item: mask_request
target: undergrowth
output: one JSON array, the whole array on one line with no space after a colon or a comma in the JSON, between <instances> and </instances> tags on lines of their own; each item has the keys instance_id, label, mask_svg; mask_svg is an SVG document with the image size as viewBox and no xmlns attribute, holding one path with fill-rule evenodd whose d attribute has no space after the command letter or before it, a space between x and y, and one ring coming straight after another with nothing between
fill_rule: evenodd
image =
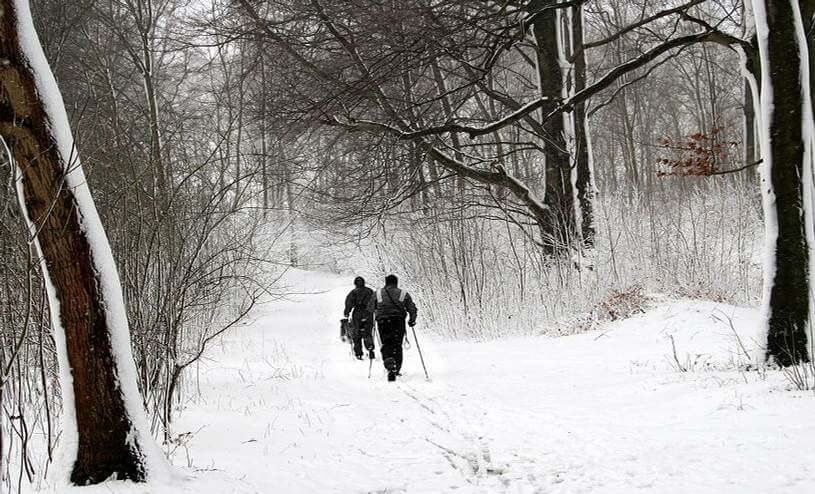
<instances>
[{"instance_id":1,"label":"undergrowth","mask_svg":"<svg viewBox=\"0 0 815 494\"><path fill-rule=\"evenodd\" d=\"M363 273L376 280L391 272L400 276L402 285L412 293L420 309L420 324L445 339L490 339L508 336L542 334L555 336L589 331L601 323L630 317L647 309L650 293L675 298L696 298L736 304L755 304L759 299L761 280L760 256L762 227L752 188L734 183L707 183L688 188L666 188L622 202L611 191L597 198L597 236L595 249L576 256L586 260L577 265L570 259L553 259L542 254L541 249L509 223L477 217L440 222L438 218L425 221L420 215L410 216L410 220L387 225L387 235L380 235L360 244L355 262L366 266Z\"/></svg>"}]
</instances>

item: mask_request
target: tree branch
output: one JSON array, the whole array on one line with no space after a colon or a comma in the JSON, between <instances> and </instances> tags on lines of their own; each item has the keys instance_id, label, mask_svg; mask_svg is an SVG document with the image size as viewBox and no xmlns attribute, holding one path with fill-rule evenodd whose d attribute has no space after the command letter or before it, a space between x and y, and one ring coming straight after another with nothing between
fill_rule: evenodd
<instances>
[{"instance_id":1,"label":"tree branch","mask_svg":"<svg viewBox=\"0 0 815 494\"><path fill-rule=\"evenodd\" d=\"M585 88L563 102L543 118L543 122L562 112L573 111L574 107L611 86L614 81L626 74L644 66L660 56L676 48L700 42L713 42L732 47L734 43L741 46L741 40L715 30L680 37L669 40L655 47L635 58L623 63L612 69L592 85ZM401 138L406 139L412 139L451 132L466 133L472 139L501 129L526 117L534 111L542 107L553 100L547 97L541 97L521 107L509 115L495 122L482 126L470 126L451 123L419 130L405 132Z\"/></svg>"}]
</instances>

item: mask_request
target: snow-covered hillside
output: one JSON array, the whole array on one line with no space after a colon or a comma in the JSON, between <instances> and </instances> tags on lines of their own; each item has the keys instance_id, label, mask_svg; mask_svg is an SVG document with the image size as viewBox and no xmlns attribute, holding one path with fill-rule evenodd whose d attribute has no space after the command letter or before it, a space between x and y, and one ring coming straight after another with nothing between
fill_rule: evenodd
<instances>
[{"instance_id":1,"label":"snow-covered hillside","mask_svg":"<svg viewBox=\"0 0 815 494\"><path fill-rule=\"evenodd\" d=\"M159 485L137 486L114 483L75 491L86 493L494 493L676 493L815 492L814 422L815 402L811 393L791 391L780 372L740 372L736 364L744 360L729 321L749 346L757 311L707 302L665 302L646 314L581 335L559 338L529 337L479 343L440 343L421 333L421 307L430 301L419 300L421 342L432 380L425 381L414 345L407 353L402 381L388 384L378 360L369 379L367 361L354 361L338 336L338 321L351 278L293 271L288 281L300 295L260 307L251 323L230 334L197 371L199 396L185 405L174 426L173 461L185 478Z\"/></svg>"}]
</instances>

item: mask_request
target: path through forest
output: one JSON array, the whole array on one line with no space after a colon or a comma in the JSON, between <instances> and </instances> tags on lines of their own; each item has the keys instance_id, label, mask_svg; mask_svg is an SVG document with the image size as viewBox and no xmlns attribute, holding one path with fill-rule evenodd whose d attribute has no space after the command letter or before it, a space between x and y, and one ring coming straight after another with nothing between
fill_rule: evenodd
<instances>
[{"instance_id":1,"label":"path through forest","mask_svg":"<svg viewBox=\"0 0 815 494\"><path fill-rule=\"evenodd\" d=\"M121 492L270 493L633 493L813 492L815 485L813 394L788 391L781 375L734 371L729 364L737 345L727 318L747 337L757 312L708 302L670 302L644 315L585 334L560 338L528 337L482 343L448 343L420 336L433 381L426 383L414 348L407 351L402 381L388 384L378 360L368 380L368 363L354 360L338 336L338 321L351 278L292 271L287 280L298 295L262 306L251 323L228 336L198 371L199 396L186 403L173 431L181 436L172 458L189 478L167 487ZM669 336L673 336L679 356L694 372L681 373L673 367ZM99 492L117 492L112 483Z\"/></svg>"}]
</instances>

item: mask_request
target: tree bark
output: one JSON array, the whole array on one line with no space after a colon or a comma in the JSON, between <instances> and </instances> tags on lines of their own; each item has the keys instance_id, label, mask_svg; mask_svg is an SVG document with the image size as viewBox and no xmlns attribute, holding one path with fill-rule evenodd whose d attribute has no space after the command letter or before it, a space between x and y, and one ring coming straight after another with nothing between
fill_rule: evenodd
<instances>
[{"instance_id":1,"label":"tree bark","mask_svg":"<svg viewBox=\"0 0 815 494\"><path fill-rule=\"evenodd\" d=\"M757 145L757 138L755 130L756 124L756 117L753 99L753 92L750 83L745 80L743 92L744 134L743 158L744 164L754 163L758 158Z\"/></svg>"},{"instance_id":2,"label":"tree bark","mask_svg":"<svg viewBox=\"0 0 815 494\"><path fill-rule=\"evenodd\" d=\"M815 56L811 55L815 52L815 0L799 0L804 32L807 42L809 56L808 61L810 77L809 80L809 88L810 94L815 94L815 79L812 75L815 71ZM815 102L810 101L813 105L813 112L815 112Z\"/></svg>"},{"instance_id":3,"label":"tree bark","mask_svg":"<svg viewBox=\"0 0 815 494\"><path fill-rule=\"evenodd\" d=\"M540 224L544 245L548 253L553 254L566 250L573 242L576 230L576 223L571 175L571 158L569 154L565 137L565 120L560 116L546 119L547 115L556 110L563 95L564 76L560 63L563 48L557 36L562 32L559 25L560 15L559 10L551 9L534 18L533 31L537 46L537 64L540 95L551 99L541 106L544 130L545 180L545 190L544 203L549 209L548 219ZM557 0L533 0L528 7L531 13L539 12L546 7L557 2Z\"/></svg>"},{"instance_id":4,"label":"tree bark","mask_svg":"<svg viewBox=\"0 0 815 494\"><path fill-rule=\"evenodd\" d=\"M75 428L77 445L68 444L68 448L76 448L69 479L76 484L92 484L114 478L141 481L146 479L145 441L151 441L140 428L144 417L137 417L131 404L140 402L135 382L135 368L129 348L121 349L122 335L129 346L127 324L110 312L124 309L118 280L107 243L76 157L62 101L35 36L27 0L0 0L0 133L21 176L18 185L21 201L38 245L51 303L50 309L57 340L65 342L60 362L64 376L72 376L70 382L63 381L63 399L66 430ZM133 383L122 384L128 377L133 377Z\"/></svg>"},{"instance_id":5,"label":"tree bark","mask_svg":"<svg viewBox=\"0 0 815 494\"><path fill-rule=\"evenodd\" d=\"M765 308L767 319L767 343L766 356L782 366L808 361L807 340L811 294L809 274L809 248L807 234L811 215L807 187L811 187L811 165L807 161L812 159L812 110L805 111L805 99L810 92L807 66L809 62L807 45L797 37L803 30L798 4L792 1L754 0L763 78L761 93L764 169L763 184L768 264L765 268Z\"/></svg>"},{"instance_id":6,"label":"tree bark","mask_svg":"<svg viewBox=\"0 0 815 494\"><path fill-rule=\"evenodd\" d=\"M581 102L575 105L573 116L575 143L574 156L576 172L575 186L581 215L581 221L580 225L583 244L588 248L594 247L596 233L594 213L595 186L594 182L590 135L585 102ZM572 40L574 89L575 93L586 88L586 60L584 46L584 30L583 5L572 8L572 19L571 26Z\"/></svg>"}]
</instances>

